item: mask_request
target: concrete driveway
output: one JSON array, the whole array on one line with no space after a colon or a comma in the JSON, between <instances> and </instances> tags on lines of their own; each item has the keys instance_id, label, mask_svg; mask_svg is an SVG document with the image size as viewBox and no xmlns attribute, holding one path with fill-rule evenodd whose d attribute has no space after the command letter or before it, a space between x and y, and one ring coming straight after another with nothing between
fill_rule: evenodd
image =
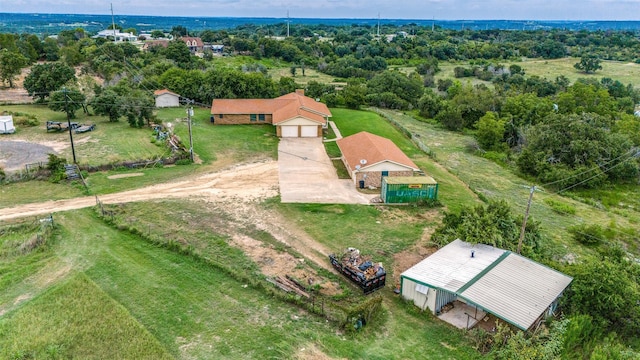
<instances>
[{"instance_id":1,"label":"concrete driveway","mask_svg":"<svg viewBox=\"0 0 640 360\"><path fill-rule=\"evenodd\" d=\"M378 196L362 194L357 191L352 181L347 179L338 179L336 171L326 152L321 138L280 138L278 156L279 179L281 199L282 203L323 203L346 204L370 204L371 199Z\"/></svg>"}]
</instances>

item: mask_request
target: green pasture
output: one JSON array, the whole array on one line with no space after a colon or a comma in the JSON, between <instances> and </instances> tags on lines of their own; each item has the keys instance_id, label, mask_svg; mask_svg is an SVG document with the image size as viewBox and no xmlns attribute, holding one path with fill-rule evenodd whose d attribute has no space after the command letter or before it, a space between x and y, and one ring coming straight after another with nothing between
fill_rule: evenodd
<instances>
[{"instance_id":1,"label":"green pasture","mask_svg":"<svg viewBox=\"0 0 640 360\"><path fill-rule=\"evenodd\" d=\"M444 130L434 125L418 121L410 116L387 110L380 110L400 123L412 133L420 135L421 141L430 148L436 161L474 192L487 199L504 200L510 204L514 212L524 214L532 185L540 185L531 183L519 177L510 170L482 157L469 152L466 145L474 141L472 137ZM568 252L579 254L588 254L590 250L572 241L567 231L570 226L581 224L599 224L604 227L611 226L622 228L633 228L640 232L640 213L630 210L634 203L634 199L627 202L626 210L610 211L594 203L581 202L568 197L555 194L553 190L539 187L534 195L531 208L531 219L540 222L544 233L552 240L550 251L555 255L561 256ZM558 214L544 199L552 199L557 202L566 204L576 209L576 214ZM625 189L629 195L638 190L636 185ZM447 191L442 186L438 194L441 198L446 196ZM446 206L451 204L445 201Z\"/></svg>"},{"instance_id":2,"label":"green pasture","mask_svg":"<svg viewBox=\"0 0 640 360\"><path fill-rule=\"evenodd\" d=\"M520 61L515 62L509 61L497 61L493 63L505 65L507 67L513 64L520 66L524 71L526 76L538 76L553 81L559 76L565 76L572 83L581 78L594 79L609 78L619 81L625 85L632 84L635 88L640 87L640 64L628 62L624 62L601 60L602 69L590 74L587 74L574 68L574 64L579 62L580 58L565 57L567 58L544 60L546 59L534 59L524 58ZM474 66L466 62L439 62L440 72L436 74L436 79L447 78L455 79L454 74L454 68L459 66L467 68ZM490 82L480 80L474 77L457 79L464 83L468 81L474 85L483 83L490 86ZM400 67L399 69L407 74L411 72L415 71L415 67Z\"/></svg>"},{"instance_id":3,"label":"green pasture","mask_svg":"<svg viewBox=\"0 0 640 360\"><path fill-rule=\"evenodd\" d=\"M599 70L592 74L586 74L574 68L574 64L580 62L580 58L568 58L549 60L529 59L525 59L521 62L515 63L523 68L527 76L536 75L552 81L558 76L562 75L568 78L572 83L581 78L592 78L599 79L607 77L619 81L625 85L632 84L635 88L640 87L640 64L628 62L630 63L602 60L601 62L602 70Z\"/></svg>"},{"instance_id":4,"label":"green pasture","mask_svg":"<svg viewBox=\"0 0 640 360\"><path fill-rule=\"evenodd\" d=\"M416 358L428 351L434 359L474 359L480 357L462 332L438 321L388 292L383 294L385 310L379 318L354 336L342 333L334 324L277 300L220 272L205 262L155 246L138 237L105 224L91 209L58 214L59 234L56 242L42 251L25 256L40 267L19 270L31 280L1 284L0 307L3 311L0 322L0 358L194 358L273 359L302 357L316 349L332 358L377 359ZM151 211L159 213L157 229L179 222L171 215L162 203L147 203L127 209L130 216L141 216ZM209 210L188 205L192 216L204 218L209 215ZM211 230L205 222L193 221L194 232ZM378 218L366 212L356 218L365 222ZM405 224L401 221L381 226L402 228ZM176 212L180 214L182 205L176 203ZM17 264L15 259L6 265Z\"/></svg>"}]
</instances>

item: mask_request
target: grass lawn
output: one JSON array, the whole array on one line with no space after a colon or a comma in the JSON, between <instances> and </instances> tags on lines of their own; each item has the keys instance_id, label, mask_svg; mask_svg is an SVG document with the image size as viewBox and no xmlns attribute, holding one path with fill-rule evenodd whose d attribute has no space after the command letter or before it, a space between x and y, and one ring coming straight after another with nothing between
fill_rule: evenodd
<instances>
[{"instance_id":1,"label":"grass lawn","mask_svg":"<svg viewBox=\"0 0 640 360\"><path fill-rule=\"evenodd\" d=\"M215 126L209 123L209 109L195 108L192 129L195 154L205 166L187 166L179 165L174 167L133 169L116 169L109 171L90 173L87 179L90 194L107 194L174 180L178 178L208 171L214 171L241 162L257 159L276 158L278 139L275 135L275 128L270 125L235 125ZM87 194L82 186L64 183L54 184L47 181L31 181L27 182L4 184L0 190L0 207L49 200L56 200L81 196ZM129 153L122 158L128 160L138 159L145 152L134 150L138 147L152 149L166 154L164 148L151 143L151 131L147 129L133 129L123 122L107 123L101 127L105 135L107 126L112 126L119 131L110 133L110 137L120 133L120 138L100 139L99 142L91 140L75 147L79 161L82 165L84 153L96 154L106 148L102 143L109 143L113 146L119 146L118 141L123 143L120 153ZM174 130L185 144L189 143L188 131L185 108L160 109L157 114L158 119L166 123L171 122ZM59 137L59 141L68 140L68 133L48 134L38 127L29 129L28 137L42 142L49 135ZM143 176L113 179L108 176L127 173L143 173ZM36 106L37 110L43 114L51 113L46 107ZM99 130L81 135L96 136ZM28 111L32 106L28 106L19 111ZM97 156L93 161L102 163ZM129 138L130 133L136 135Z\"/></svg>"},{"instance_id":2,"label":"grass lawn","mask_svg":"<svg viewBox=\"0 0 640 360\"><path fill-rule=\"evenodd\" d=\"M61 226L57 242L49 248L30 256L43 256L39 261L45 267L19 270L31 280L0 285L0 309L5 313L0 318L0 357L25 356L39 358L206 358L217 359L292 358L319 351L335 358L373 359L418 358L428 351L434 359L474 359L479 357L462 333L419 311L390 293L385 295L385 311L379 319L354 336L337 332L333 324L276 300L221 273L203 262L151 245L138 237L107 226L89 209L60 214L55 221ZM377 218L367 211L357 218L373 220ZM402 221L396 223L396 227L405 228ZM408 232L418 232L416 227ZM66 271L51 271L62 268Z\"/></svg>"},{"instance_id":3,"label":"grass lawn","mask_svg":"<svg viewBox=\"0 0 640 360\"><path fill-rule=\"evenodd\" d=\"M77 163L93 165L115 163L130 160L138 160L156 158L167 154L167 148L151 143L152 133L148 128L137 129L131 128L124 119L117 122L109 122L105 116L87 116L81 111L76 111L77 118L71 121L83 124L96 124L96 130L80 134L73 134ZM0 112L5 111L25 113L37 116L40 125L29 127L17 125L17 135L24 140L44 143L51 142L58 143L65 147L59 154L71 161L72 157L71 149L69 145L69 135L67 131L59 132L47 132L45 122L49 120L66 122L66 117L64 113L52 111L43 105L1 105Z\"/></svg>"},{"instance_id":4,"label":"grass lawn","mask_svg":"<svg viewBox=\"0 0 640 360\"><path fill-rule=\"evenodd\" d=\"M475 205L479 203L477 196L469 188L465 183L461 182L458 178L439 163L435 162L419 149L401 132L375 112L367 111L357 111L339 108L331 109L333 115L332 119L338 127L343 136L348 136L361 131L366 131L390 139L426 173L438 181L439 185L438 198L449 209L456 210L463 206ZM332 149L328 144L328 152ZM330 152L330 156L334 156L334 152ZM335 145L338 156L339 151ZM402 113L391 113L399 115Z\"/></svg>"}]
</instances>

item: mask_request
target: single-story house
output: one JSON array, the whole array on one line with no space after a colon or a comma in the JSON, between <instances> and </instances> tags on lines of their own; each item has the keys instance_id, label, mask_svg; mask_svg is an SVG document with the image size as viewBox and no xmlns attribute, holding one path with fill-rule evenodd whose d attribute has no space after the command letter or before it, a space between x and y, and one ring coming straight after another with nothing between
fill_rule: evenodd
<instances>
[{"instance_id":1,"label":"single-story house","mask_svg":"<svg viewBox=\"0 0 640 360\"><path fill-rule=\"evenodd\" d=\"M342 154L342 160L355 184L360 187L381 187L382 183L382 177L407 176L413 176L419 169L415 163L411 160L389 139L363 131L347 137L337 140L337 144Z\"/></svg>"},{"instance_id":2,"label":"single-story house","mask_svg":"<svg viewBox=\"0 0 640 360\"><path fill-rule=\"evenodd\" d=\"M94 38L115 39L116 42L123 42L125 41L130 42L134 42L138 40L137 36L131 33L124 33L117 29L113 30L113 29L100 30L95 36L91 37Z\"/></svg>"},{"instance_id":3,"label":"single-story house","mask_svg":"<svg viewBox=\"0 0 640 360\"><path fill-rule=\"evenodd\" d=\"M487 245L467 243L457 239L401 274L401 293L404 298L412 301L423 310L428 308L435 314L441 314L444 306L457 300L464 304L466 321L477 322L481 318L474 318L473 310L491 314L504 321L522 330L532 329L547 316L552 315L563 292L574 279L564 274L517 254Z\"/></svg>"},{"instance_id":4,"label":"single-story house","mask_svg":"<svg viewBox=\"0 0 640 360\"><path fill-rule=\"evenodd\" d=\"M205 45L205 50L208 49L217 54L222 54L224 50L224 45L222 44L212 44L210 45Z\"/></svg>"},{"instance_id":5,"label":"single-story house","mask_svg":"<svg viewBox=\"0 0 640 360\"><path fill-rule=\"evenodd\" d=\"M158 40L149 40L145 41L142 47L143 52L144 51L149 51L151 48L156 47L160 47L167 48L169 44L170 40L164 39L160 39Z\"/></svg>"},{"instance_id":6,"label":"single-story house","mask_svg":"<svg viewBox=\"0 0 640 360\"><path fill-rule=\"evenodd\" d=\"M321 137L324 129L328 123L328 118L332 116L326 105L304 95L304 90L300 90L272 99L213 99L211 111L211 122L218 125L233 124L272 124L276 127L277 137Z\"/></svg>"},{"instance_id":7,"label":"single-story house","mask_svg":"<svg viewBox=\"0 0 640 360\"><path fill-rule=\"evenodd\" d=\"M15 129L12 115L7 115L5 116L0 116L0 134L11 134L15 132Z\"/></svg>"},{"instance_id":8,"label":"single-story house","mask_svg":"<svg viewBox=\"0 0 640 360\"><path fill-rule=\"evenodd\" d=\"M158 90L154 92L155 102L156 107L160 108L169 107L178 107L180 104L179 99L180 101L180 95L176 94L172 92L167 89L161 89L163 90Z\"/></svg>"},{"instance_id":9,"label":"single-story house","mask_svg":"<svg viewBox=\"0 0 640 360\"><path fill-rule=\"evenodd\" d=\"M201 52L202 52L204 48L204 44L200 37L181 37L180 40L182 40L187 46L192 53Z\"/></svg>"}]
</instances>

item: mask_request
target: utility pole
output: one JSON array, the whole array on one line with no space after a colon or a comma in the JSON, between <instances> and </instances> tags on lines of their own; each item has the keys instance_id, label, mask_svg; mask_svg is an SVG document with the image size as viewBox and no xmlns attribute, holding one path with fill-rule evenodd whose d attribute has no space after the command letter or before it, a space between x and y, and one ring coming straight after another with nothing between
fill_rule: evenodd
<instances>
[{"instance_id":1,"label":"utility pole","mask_svg":"<svg viewBox=\"0 0 640 360\"><path fill-rule=\"evenodd\" d=\"M111 6L112 24L114 40L114 43L117 42L116 37L116 31L114 18L113 11L113 7L111 2L110 6Z\"/></svg>"},{"instance_id":2,"label":"utility pole","mask_svg":"<svg viewBox=\"0 0 640 360\"><path fill-rule=\"evenodd\" d=\"M377 36L379 39L380 35L380 13L378 13L378 17L377 30Z\"/></svg>"},{"instance_id":3,"label":"utility pole","mask_svg":"<svg viewBox=\"0 0 640 360\"><path fill-rule=\"evenodd\" d=\"M191 118L193 115L193 109L191 106L187 109L188 129L189 133L190 149L190 157L192 164L194 161L193 142L192 135ZM191 100L189 100L189 103L194 102Z\"/></svg>"},{"instance_id":4,"label":"utility pole","mask_svg":"<svg viewBox=\"0 0 640 360\"><path fill-rule=\"evenodd\" d=\"M72 128L70 120L70 115L68 105L68 100L69 98L67 94L67 90L66 87L63 87L62 91L64 95L65 101L65 111L67 115L68 127L70 140L71 144L73 159L73 164L77 164L75 152L73 139L72 132Z\"/></svg>"},{"instance_id":5,"label":"utility pole","mask_svg":"<svg viewBox=\"0 0 640 360\"><path fill-rule=\"evenodd\" d=\"M287 37L291 36L290 35L290 24L289 15L289 11L287 11Z\"/></svg>"},{"instance_id":6,"label":"utility pole","mask_svg":"<svg viewBox=\"0 0 640 360\"><path fill-rule=\"evenodd\" d=\"M535 185L531 187L528 201L524 217L522 226L519 240L517 249L517 253L520 254L521 252L523 242L524 238L525 230L528 217L532 200L534 192L535 192L536 187Z\"/></svg>"}]
</instances>

